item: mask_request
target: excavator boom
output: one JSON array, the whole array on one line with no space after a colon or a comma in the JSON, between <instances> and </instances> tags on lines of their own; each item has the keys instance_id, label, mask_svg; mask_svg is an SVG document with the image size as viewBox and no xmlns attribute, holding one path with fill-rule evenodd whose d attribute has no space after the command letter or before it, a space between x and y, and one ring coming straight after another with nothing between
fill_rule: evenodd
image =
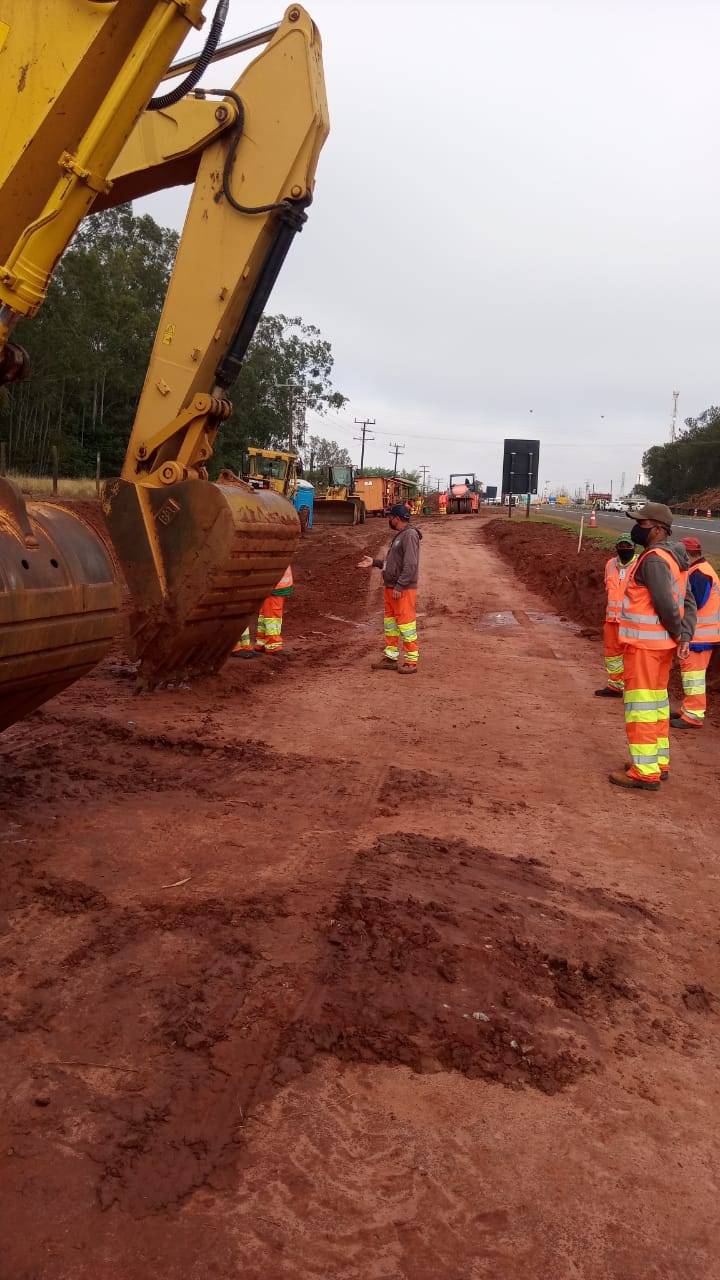
<instances>
[{"instance_id":1,"label":"excavator boom","mask_svg":"<svg viewBox=\"0 0 720 1280\"><path fill-rule=\"evenodd\" d=\"M57 260L83 215L181 182L195 185L121 475L105 484L102 506L112 543L132 597L126 641L144 686L210 673L222 664L242 630L288 565L301 533L297 513L282 496L237 482L210 483L207 470L217 432L233 409L227 397L285 256L311 202L317 158L328 131L320 36L302 7L292 4L281 23L268 30L269 43L233 86L200 88L147 104L190 24L201 25L203 0L178 4L148 0L42 0L50 29L59 24L58 6L79 22L67 49L54 50L51 39L29 63L30 33L24 0L0 0L0 42L6 25L6 45L0 48L0 73L25 79L35 109L21 144L14 139L0 186L0 233L5 265L0 268L0 379L13 380L26 373L26 355L9 340L16 320L37 311ZM48 629L49 600L31 567L28 578L0 578L0 624L23 622L23 686L34 706L75 678L68 662L62 684L47 676L54 645ZM0 489L0 565L30 555L24 521L36 541L49 504L28 504ZM116 576L109 556L106 560L114 602L106 616L105 650L115 628L107 623L118 603ZM0 663L0 695L18 679L13 659ZM87 557L103 539L87 528ZM20 117L0 98L17 130ZM59 109L68 107L67 128Z\"/></svg>"}]
</instances>

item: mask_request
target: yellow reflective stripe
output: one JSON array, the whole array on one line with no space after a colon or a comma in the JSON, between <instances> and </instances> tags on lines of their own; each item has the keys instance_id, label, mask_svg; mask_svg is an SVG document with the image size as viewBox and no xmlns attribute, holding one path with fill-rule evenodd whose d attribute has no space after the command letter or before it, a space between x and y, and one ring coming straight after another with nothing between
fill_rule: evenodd
<instances>
[{"instance_id":1,"label":"yellow reflective stripe","mask_svg":"<svg viewBox=\"0 0 720 1280\"><path fill-rule=\"evenodd\" d=\"M605 664L607 672L613 674L622 673L624 669L624 660L622 655L617 657L605 657Z\"/></svg>"}]
</instances>

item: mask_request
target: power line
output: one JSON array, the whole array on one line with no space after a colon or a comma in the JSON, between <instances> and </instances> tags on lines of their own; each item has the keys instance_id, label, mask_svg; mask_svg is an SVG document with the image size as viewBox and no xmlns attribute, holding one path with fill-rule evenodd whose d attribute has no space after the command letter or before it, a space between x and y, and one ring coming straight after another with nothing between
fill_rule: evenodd
<instances>
[{"instance_id":1,"label":"power line","mask_svg":"<svg viewBox=\"0 0 720 1280\"><path fill-rule=\"evenodd\" d=\"M355 424L361 426L361 436L353 436L355 440L361 441L361 450L360 471L362 474L364 463L364 456L367 430L369 426L375 426L375 420L362 420L354 419ZM368 437L369 442L373 441L375 437Z\"/></svg>"},{"instance_id":2,"label":"power line","mask_svg":"<svg viewBox=\"0 0 720 1280\"><path fill-rule=\"evenodd\" d=\"M442 436L424 433L406 433L406 438L422 441L430 445L451 443L455 444L502 447L505 435L489 438L483 438L472 435L454 437ZM543 437L543 447L572 450L586 450L593 447L595 441L590 438L578 441L550 440ZM603 439L603 449L612 444L645 449L649 448L647 436L644 440L628 440L624 436L605 435ZM343 431L353 431L353 426L332 414L320 415L314 410L310 410L320 422L326 423L331 422ZM392 433L375 428L378 436L388 436Z\"/></svg>"},{"instance_id":3,"label":"power line","mask_svg":"<svg viewBox=\"0 0 720 1280\"><path fill-rule=\"evenodd\" d=\"M424 493L427 487L427 477L430 470L429 466L423 464L417 468L422 473L421 480L421 488Z\"/></svg>"}]
</instances>

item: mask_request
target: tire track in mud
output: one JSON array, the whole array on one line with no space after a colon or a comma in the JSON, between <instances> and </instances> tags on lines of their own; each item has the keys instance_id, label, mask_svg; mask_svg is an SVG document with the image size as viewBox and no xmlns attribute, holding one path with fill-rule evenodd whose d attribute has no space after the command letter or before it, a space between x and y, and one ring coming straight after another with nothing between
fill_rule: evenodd
<instances>
[{"instance_id":1,"label":"tire track in mud","mask_svg":"<svg viewBox=\"0 0 720 1280\"><path fill-rule=\"evenodd\" d=\"M104 1210L116 1204L135 1218L166 1211L203 1187L217 1190L235 1178L245 1119L257 1096L277 1087L272 1071L279 1037L312 987L318 967L317 919L322 917L354 857L353 833L374 804L385 774L385 764L358 765L274 752L263 743L227 744L205 735L153 734L106 722L87 732L87 756L67 774L50 772L49 791L57 809L62 792L66 811L76 803L72 783L80 776L97 804L96 784L111 775L117 741L132 749L133 764L121 774L125 805L146 789L129 785L129 773L141 774L139 752L151 752L153 789L160 792L192 789L196 799L242 791L244 843L262 834L268 797L281 794L292 811L294 794L306 793L310 764L322 799L310 827L299 823L284 852L295 870L279 876L276 889L249 895L233 879L220 898L181 889L172 906L151 895L123 904L86 882L53 874L50 838L24 839L23 857L13 863L6 904L17 930L30 928L34 941L19 964L7 957L11 983L22 995L4 1007L0 1036L17 1048L24 1037L42 1037L43 1049L33 1070L33 1083L53 1104L20 1117L9 1141L34 1148L61 1138L75 1114L83 1117L73 1145L93 1170L96 1199ZM28 754L35 761L14 796L16 814L28 807L48 765L59 765L59 748L38 753L37 743ZM219 846L227 857L227 821L218 830Z\"/></svg>"}]
</instances>

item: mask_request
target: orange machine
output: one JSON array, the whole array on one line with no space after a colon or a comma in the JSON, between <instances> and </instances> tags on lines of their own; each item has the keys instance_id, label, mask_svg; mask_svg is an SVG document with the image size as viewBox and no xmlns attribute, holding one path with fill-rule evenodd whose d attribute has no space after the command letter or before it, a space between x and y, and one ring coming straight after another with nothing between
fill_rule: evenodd
<instances>
[{"instance_id":1,"label":"orange machine","mask_svg":"<svg viewBox=\"0 0 720 1280\"><path fill-rule=\"evenodd\" d=\"M447 511L451 514L478 512L482 490L482 484L476 480L475 474L467 475L453 473L449 478Z\"/></svg>"}]
</instances>

